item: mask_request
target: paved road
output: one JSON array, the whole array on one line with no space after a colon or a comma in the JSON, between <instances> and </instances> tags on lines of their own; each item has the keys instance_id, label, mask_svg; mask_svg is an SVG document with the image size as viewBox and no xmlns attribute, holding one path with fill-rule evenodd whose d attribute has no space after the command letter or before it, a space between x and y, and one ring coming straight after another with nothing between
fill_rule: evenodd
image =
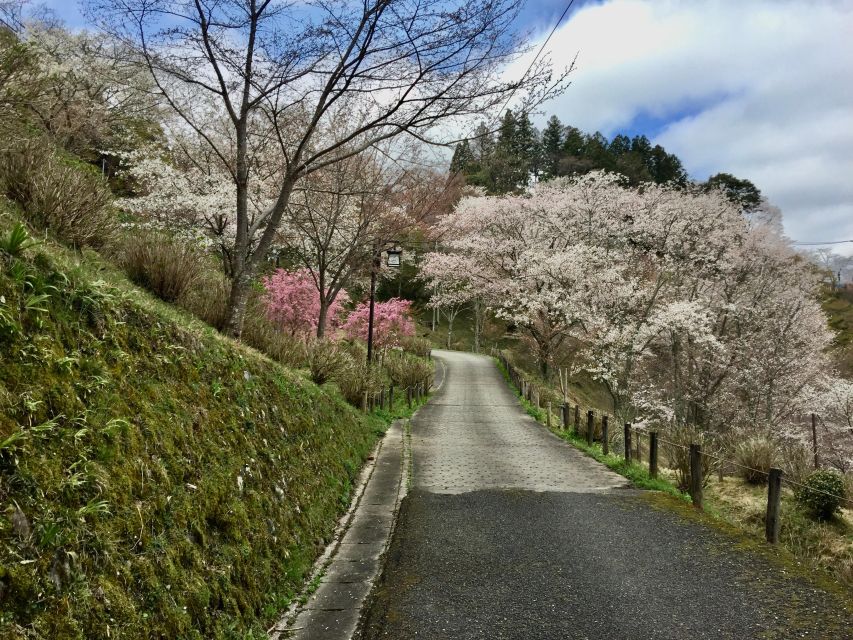
<instances>
[{"instance_id":1,"label":"paved road","mask_svg":"<svg viewBox=\"0 0 853 640\"><path fill-rule=\"evenodd\" d=\"M386 565L364 625L363 638L422 639L640 639L853 638L853 621L847 596L825 592L732 537L667 508L660 508L649 494L624 488L624 479L578 453L525 415L488 358L453 352L433 352L447 369L442 387L412 422L413 487L403 504Z\"/></svg>"}]
</instances>

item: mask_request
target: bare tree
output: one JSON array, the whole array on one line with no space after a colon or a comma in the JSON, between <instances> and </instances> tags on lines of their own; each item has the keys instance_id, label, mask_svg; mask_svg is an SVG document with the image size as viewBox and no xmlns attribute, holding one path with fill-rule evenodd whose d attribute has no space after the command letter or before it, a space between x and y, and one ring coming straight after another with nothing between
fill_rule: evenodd
<instances>
[{"instance_id":1,"label":"bare tree","mask_svg":"<svg viewBox=\"0 0 853 640\"><path fill-rule=\"evenodd\" d=\"M553 79L547 59L539 62L519 81L501 82L499 72L523 50L512 28L520 6L515 0L379 0L291 3L268 0L185 0L177 3L152 0L88 0L87 6L91 20L133 49L150 72L159 94L186 124L207 142L226 168L236 187L236 228L231 270L233 276L225 331L239 337L251 282L273 242L299 179L395 137L410 136L432 143L435 124L482 114L504 102L521 87L526 109L565 88L565 72ZM273 140L280 167L277 196L260 215L252 215L249 206L255 147ZM212 111L225 111L233 129L226 145L206 137L205 130Z\"/></svg>"}]
</instances>

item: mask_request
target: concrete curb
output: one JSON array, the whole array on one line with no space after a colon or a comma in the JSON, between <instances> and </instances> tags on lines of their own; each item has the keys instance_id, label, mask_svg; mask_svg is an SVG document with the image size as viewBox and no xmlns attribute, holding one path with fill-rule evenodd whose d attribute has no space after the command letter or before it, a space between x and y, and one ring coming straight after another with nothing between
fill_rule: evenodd
<instances>
[{"instance_id":1,"label":"concrete curb","mask_svg":"<svg viewBox=\"0 0 853 640\"><path fill-rule=\"evenodd\" d=\"M403 420L396 420L375 449L372 461L362 471L357 489L347 513L339 521L333 540L315 564L302 595L268 632L270 640L351 640L358 630L364 605L381 571L385 552L390 541L400 503L407 492L410 457L405 446L407 433ZM320 579L319 587L310 595L310 589Z\"/></svg>"}]
</instances>

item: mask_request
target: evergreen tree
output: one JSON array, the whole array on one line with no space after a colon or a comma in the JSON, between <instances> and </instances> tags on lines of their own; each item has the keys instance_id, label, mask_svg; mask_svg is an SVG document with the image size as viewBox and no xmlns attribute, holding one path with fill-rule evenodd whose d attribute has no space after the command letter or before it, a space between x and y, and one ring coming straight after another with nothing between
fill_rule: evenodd
<instances>
[{"instance_id":1,"label":"evergreen tree","mask_svg":"<svg viewBox=\"0 0 853 640\"><path fill-rule=\"evenodd\" d=\"M559 162L562 151L563 139L563 126L556 115L550 117L542 134L542 145L543 170L545 178L554 177L558 175Z\"/></svg>"},{"instance_id":2,"label":"evergreen tree","mask_svg":"<svg viewBox=\"0 0 853 640\"><path fill-rule=\"evenodd\" d=\"M659 145L655 145L653 149L651 150L647 159L647 165L652 178L655 182L660 184L669 182L673 182L681 185L685 185L687 181L687 174L679 158L673 154L669 154Z\"/></svg>"},{"instance_id":3,"label":"evergreen tree","mask_svg":"<svg viewBox=\"0 0 853 640\"><path fill-rule=\"evenodd\" d=\"M744 211L752 211L761 203L762 195L760 191L755 184L746 179L740 179L728 173L717 173L709 178L702 186L707 190L710 190L722 188L729 199L739 205Z\"/></svg>"},{"instance_id":4,"label":"evergreen tree","mask_svg":"<svg viewBox=\"0 0 853 640\"><path fill-rule=\"evenodd\" d=\"M538 133L531 122L527 113L523 113L516 121L516 133L514 143L514 155L518 159L519 185L524 186L528 184L530 174L538 174L541 167L540 143Z\"/></svg>"},{"instance_id":5,"label":"evergreen tree","mask_svg":"<svg viewBox=\"0 0 853 640\"><path fill-rule=\"evenodd\" d=\"M451 174L455 175L460 173L464 174L472 168L474 158L472 152L470 144L468 140L464 140L456 145L451 162L450 169Z\"/></svg>"}]
</instances>

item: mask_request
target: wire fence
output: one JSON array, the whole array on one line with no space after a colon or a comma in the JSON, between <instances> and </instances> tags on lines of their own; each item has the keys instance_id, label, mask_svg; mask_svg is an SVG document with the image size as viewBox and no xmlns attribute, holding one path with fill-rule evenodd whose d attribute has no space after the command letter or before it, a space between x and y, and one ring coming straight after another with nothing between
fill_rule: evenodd
<instances>
[{"instance_id":1,"label":"wire fence","mask_svg":"<svg viewBox=\"0 0 853 640\"><path fill-rule=\"evenodd\" d=\"M715 453L703 450L700 443L683 443L664 438L658 431L625 423L622 434L625 461L642 463L640 436L646 435L649 440L648 454L650 473L655 478L658 472L658 449L661 444L686 452L689 456L689 468L682 469L688 482L688 493L697 508L702 509L706 459L715 461L721 474L724 467L734 467L767 479L768 491L767 511L765 516L767 541L773 543L778 542L779 534L781 488L782 482L795 490L805 493L823 495L849 507L853 507L853 501L844 496L785 477L780 468L758 469ZM609 453L611 436L618 444L619 428L613 433L609 431L608 416L590 407L585 406L565 393L558 394L552 389L530 380L529 376L516 367L503 352L494 350L493 354L500 361L510 382L524 399L541 410L544 397L547 425L552 426L552 410L555 398L560 410L562 429L567 431L571 428L576 435L584 435L591 446L597 438L601 444L603 453ZM637 435L637 448L635 453L632 435ZM597 414L601 417L596 428L594 417ZM581 413L586 415L586 427L581 419Z\"/></svg>"}]
</instances>

